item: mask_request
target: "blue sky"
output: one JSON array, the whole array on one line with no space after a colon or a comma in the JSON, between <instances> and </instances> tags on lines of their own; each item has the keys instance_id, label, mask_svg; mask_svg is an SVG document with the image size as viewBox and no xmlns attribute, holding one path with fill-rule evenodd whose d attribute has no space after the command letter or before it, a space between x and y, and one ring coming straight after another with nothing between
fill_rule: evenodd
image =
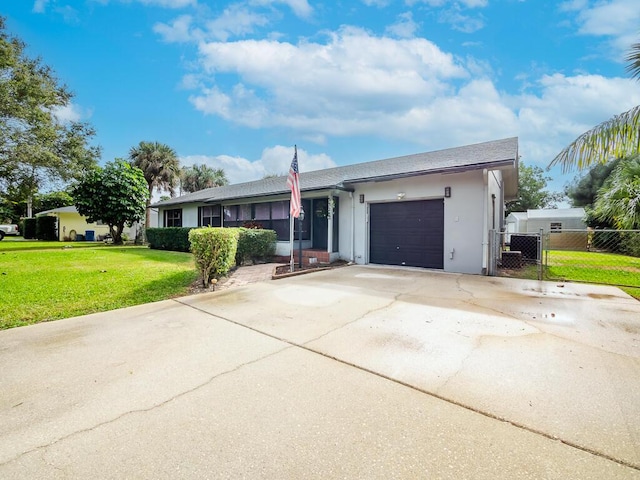
<instances>
[{"instance_id":1,"label":"blue sky","mask_svg":"<svg viewBox=\"0 0 640 480\"><path fill-rule=\"evenodd\" d=\"M585 130L640 103L640 82L631 80L625 72L624 56L632 43L640 41L640 9L636 0L457 0L323 0L251 0L232 2L189 0L0 0L0 13L7 18L7 29L27 42L29 56L39 56L75 94L72 106L59 116L89 122L98 130L95 142L103 148L102 162L127 156L129 149L143 140L164 142L176 150L184 166L199 162L224 170L232 183L258 179L267 174L286 173L297 143L301 172L510 137L519 136L521 161L545 167L561 149ZM559 190L576 175L551 169L551 189Z\"/></svg>"}]
</instances>

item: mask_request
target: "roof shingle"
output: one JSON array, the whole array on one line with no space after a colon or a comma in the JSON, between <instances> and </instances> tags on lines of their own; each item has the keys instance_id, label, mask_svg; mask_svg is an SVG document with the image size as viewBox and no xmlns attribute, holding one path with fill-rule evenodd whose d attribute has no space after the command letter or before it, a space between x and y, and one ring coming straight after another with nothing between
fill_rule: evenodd
<instances>
[{"instance_id":1,"label":"roof shingle","mask_svg":"<svg viewBox=\"0 0 640 480\"><path fill-rule=\"evenodd\" d=\"M419 175L474 169L509 167L517 167L518 149L518 137L516 137L465 146L386 159L308 172L300 172L300 187L302 192L322 189L343 188L349 189L352 184ZM198 202L211 202L241 198L281 194L289 192L286 183L287 175L243 183L207 189L158 202L151 206L159 207ZM517 189L517 173L515 179Z\"/></svg>"}]
</instances>

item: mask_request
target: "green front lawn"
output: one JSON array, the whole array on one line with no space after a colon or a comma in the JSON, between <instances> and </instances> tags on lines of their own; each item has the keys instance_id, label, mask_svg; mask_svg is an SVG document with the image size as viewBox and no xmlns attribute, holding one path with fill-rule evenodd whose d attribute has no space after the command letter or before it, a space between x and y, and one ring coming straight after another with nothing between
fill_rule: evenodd
<instances>
[{"instance_id":1,"label":"green front lawn","mask_svg":"<svg viewBox=\"0 0 640 480\"><path fill-rule=\"evenodd\" d=\"M151 250L146 247L119 247L79 242L73 242L66 246L61 242L6 242L6 238L0 244L0 329L65 318L156 301L187 294L190 286L198 277L191 254L187 253ZM35 248L36 243L44 248Z\"/></svg>"}]
</instances>

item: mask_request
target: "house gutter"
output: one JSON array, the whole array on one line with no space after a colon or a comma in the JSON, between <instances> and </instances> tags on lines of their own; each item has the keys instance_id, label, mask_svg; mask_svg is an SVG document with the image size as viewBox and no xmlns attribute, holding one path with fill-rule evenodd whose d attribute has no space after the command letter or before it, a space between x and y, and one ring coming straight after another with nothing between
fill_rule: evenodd
<instances>
[{"instance_id":1,"label":"house gutter","mask_svg":"<svg viewBox=\"0 0 640 480\"><path fill-rule=\"evenodd\" d=\"M482 251L482 274L487 275L488 261L488 204L489 200L488 181L488 170L484 168L483 173L483 184L484 182L483 191L483 228Z\"/></svg>"},{"instance_id":2,"label":"house gutter","mask_svg":"<svg viewBox=\"0 0 640 480\"><path fill-rule=\"evenodd\" d=\"M354 193L350 190L349 195L351 199L351 217L350 240L350 262L354 262L355 237L354 233L355 219L354 221L355 213L355 197Z\"/></svg>"}]
</instances>

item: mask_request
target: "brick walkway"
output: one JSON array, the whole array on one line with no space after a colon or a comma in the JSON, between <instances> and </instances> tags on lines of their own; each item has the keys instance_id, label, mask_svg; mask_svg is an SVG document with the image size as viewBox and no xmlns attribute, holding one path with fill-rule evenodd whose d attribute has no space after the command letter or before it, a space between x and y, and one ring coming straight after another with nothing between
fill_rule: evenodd
<instances>
[{"instance_id":1,"label":"brick walkway","mask_svg":"<svg viewBox=\"0 0 640 480\"><path fill-rule=\"evenodd\" d=\"M244 266L237 268L225 282L216 286L215 290L217 291L247 285L247 284L271 280L273 274L277 265L283 265L280 263L269 263L250 266Z\"/></svg>"}]
</instances>

